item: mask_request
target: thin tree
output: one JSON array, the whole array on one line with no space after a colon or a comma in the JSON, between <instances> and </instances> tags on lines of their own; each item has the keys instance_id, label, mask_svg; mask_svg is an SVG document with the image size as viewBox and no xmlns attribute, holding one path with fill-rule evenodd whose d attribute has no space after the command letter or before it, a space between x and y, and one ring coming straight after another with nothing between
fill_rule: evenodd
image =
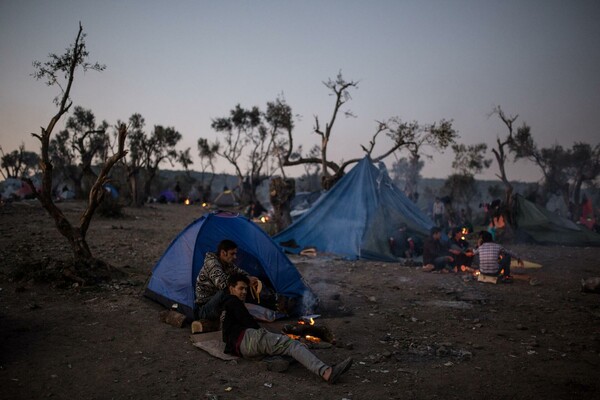
<instances>
[{"instance_id":1,"label":"thin tree","mask_svg":"<svg viewBox=\"0 0 600 400\"><path fill-rule=\"evenodd\" d=\"M70 245L73 253L74 259L89 267L95 259L86 241L86 234L95 211L106 192L102 186L109 181L108 175L114 164L126 155L124 145L127 132L125 125L119 126L118 145L118 151L106 160L97 178L90 191L86 208L79 217L79 225L73 225L56 205L53 200L51 191L53 175L52 176L53 165L51 161L49 149L52 132L60 119L72 106L70 95L77 69L101 71L106 67L97 63L89 63L87 59L89 55L85 43L85 36L81 23L75 41L62 55L50 54L50 59L44 63L37 61L33 63L35 70L33 76L37 79L44 79L49 86L56 86L60 87L60 94L54 99L59 109L46 126L42 127L40 134L31 133L41 142L41 153L42 187L38 192L31 179L26 179L36 197L54 220L59 232L66 238Z\"/></svg>"},{"instance_id":2,"label":"thin tree","mask_svg":"<svg viewBox=\"0 0 600 400\"><path fill-rule=\"evenodd\" d=\"M200 190L202 194L202 201L206 202L210 200L212 191L212 186L215 176L215 169L214 162L219 150L219 143L210 144L205 138L200 138L197 143L200 162L201 173ZM206 174L207 169L210 169L211 174L207 184L205 184Z\"/></svg>"},{"instance_id":3,"label":"thin tree","mask_svg":"<svg viewBox=\"0 0 600 400\"><path fill-rule=\"evenodd\" d=\"M492 160L484 158L487 148L486 144L482 143L468 146L461 144L455 144L451 146L455 156L452 166L454 173L449 176L444 184L443 190L453 199L453 203L457 202L463 205L470 221L472 217L472 209L470 205L473 199L478 193L475 175L480 173L491 165ZM456 210L453 210L453 214L456 215Z\"/></svg>"},{"instance_id":4,"label":"thin tree","mask_svg":"<svg viewBox=\"0 0 600 400\"><path fill-rule=\"evenodd\" d=\"M514 131L514 122L518 119L518 115L512 116L507 116L502 109L501 106L496 106L489 115L497 115L506 127L508 132L506 136L502 138L499 135L496 139L497 147L491 149L498 164L499 172L500 173L495 175L503 182L505 188L504 201L507 210L512 210L512 196L514 189L506 174L506 161L511 150L511 146L514 141L515 132ZM513 222L510 211L507 215L509 222ZM525 123L520 129L527 129Z\"/></svg>"},{"instance_id":5,"label":"thin tree","mask_svg":"<svg viewBox=\"0 0 600 400\"><path fill-rule=\"evenodd\" d=\"M168 161L173 166L177 158L178 154L175 147L183 136L173 127L164 127L161 125L156 125L150 137L144 139L142 143L142 162L145 168L146 176L144 187L144 194L146 198L151 195L151 190L152 184L158 173L160 164L164 161Z\"/></svg>"},{"instance_id":6,"label":"thin tree","mask_svg":"<svg viewBox=\"0 0 600 400\"><path fill-rule=\"evenodd\" d=\"M145 139L145 131L144 133L145 120L140 113L135 113L129 118L128 125L129 132L127 139L127 147L129 150L127 156L120 161L124 165L127 176L127 181L131 197L131 204L137 207L143 205L140 189L140 176L144 167L144 156L143 151ZM117 125L120 126L122 123L118 121Z\"/></svg>"},{"instance_id":7,"label":"thin tree","mask_svg":"<svg viewBox=\"0 0 600 400\"><path fill-rule=\"evenodd\" d=\"M266 179L274 169L272 164L268 165L277 138L280 134L281 124L280 118L272 109L272 104L268 103L266 113L261 112L257 105L247 110L238 104L230 112L228 117L217 118L212 121L211 127L223 137L223 142L216 141L215 146L218 155L226 159L234 168L238 181L242 202L246 203L257 201L256 190L262 181Z\"/></svg>"}]
</instances>

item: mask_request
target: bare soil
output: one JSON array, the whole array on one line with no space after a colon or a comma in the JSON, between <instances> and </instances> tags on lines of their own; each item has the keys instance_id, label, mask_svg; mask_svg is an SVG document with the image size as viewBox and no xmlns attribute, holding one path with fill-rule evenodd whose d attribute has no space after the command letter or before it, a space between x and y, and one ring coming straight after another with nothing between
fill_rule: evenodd
<instances>
[{"instance_id":1,"label":"bare soil","mask_svg":"<svg viewBox=\"0 0 600 400\"><path fill-rule=\"evenodd\" d=\"M322 301L321 317L317 321L333 330L338 345L314 352L330 364L352 355L355 364L337 385L328 385L296 363L283 373L268 371L261 362L243 360L224 362L190 345L190 327L176 328L158 320L163 307L143 297L144 286L156 262L179 231L202 214L198 206L160 205L125 209L125 219L94 218L88 236L94 255L126 272L127 277L95 287L39 283L56 264L71 257L67 242L59 235L48 215L34 201L3 205L0 210L0 399L165 399L427 399L600 399L600 295L581 292L581 279L600 275L600 249L517 245L509 246L526 259L543 264L543 269L519 271L513 284L482 284L463 274L433 274L391 263L340 260L331 257L291 258ZM69 202L61 206L74 221L84 204ZM36 279L16 281L17 271L37 268Z\"/></svg>"}]
</instances>

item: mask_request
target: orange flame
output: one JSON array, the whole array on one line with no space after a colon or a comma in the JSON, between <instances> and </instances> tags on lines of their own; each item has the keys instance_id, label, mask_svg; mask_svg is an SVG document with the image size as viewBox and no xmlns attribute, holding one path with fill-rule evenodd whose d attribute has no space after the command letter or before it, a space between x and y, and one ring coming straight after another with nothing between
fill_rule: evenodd
<instances>
[{"instance_id":1,"label":"orange flame","mask_svg":"<svg viewBox=\"0 0 600 400\"><path fill-rule=\"evenodd\" d=\"M308 335L306 335L305 338L307 340L316 343L318 343L322 340L319 338L314 336Z\"/></svg>"},{"instance_id":2,"label":"orange flame","mask_svg":"<svg viewBox=\"0 0 600 400\"><path fill-rule=\"evenodd\" d=\"M189 199L185 199L184 204L186 205L190 205L190 203L191 203Z\"/></svg>"}]
</instances>

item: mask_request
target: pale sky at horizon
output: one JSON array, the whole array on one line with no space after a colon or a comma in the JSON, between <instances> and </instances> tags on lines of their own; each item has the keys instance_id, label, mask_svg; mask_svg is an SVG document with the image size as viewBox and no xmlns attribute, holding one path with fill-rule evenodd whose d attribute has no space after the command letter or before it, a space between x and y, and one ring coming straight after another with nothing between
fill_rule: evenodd
<instances>
[{"instance_id":1,"label":"pale sky at horizon","mask_svg":"<svg viewBox=\"0 0 600 400\"><path fill-rule=\"evenodd\" d=\"M138 112L146 119L147 132L155 125L174 126L184 137L178 149L189 148L197 160L197 139L204 136L212 141L218 136L210 127L211 119L226 116L237 103L246 108L256 105L262 108L282 93L295 114L303 116L296 121L295 140L309 150L319 139L311 133L315 114L323 124L330 118L334 103L322 82L342 71L345 78L360 81L347 106L357 117L336 121L328 154L335 161L363 156L360 145L369 143L378 121L394 117L428 123L451 118L464 144L486 143L490 146L507 131L499 119L488 115L497 104L508 114L520 116L516 124L528 123L537 142L543 147L557 143L570 148L576 140L596 145L599 137L596 119L600 112L600 1L482 1L462 0L434 1L177 1L14 1L0 0L0 144L7 153L23 142L28 150L39 151L39 141L29 135L47 124L56 109L51 100L59 93L31 77L33 60L45 61L49 53L62 54L75 38L80 20L86 34L90 59L107 65L107 70L77 75L72 93L73 103L93 111L98 122L106 119L111 125ZM429 151L434 157L423 169L423 176L445 178L451 171L452 151L442 154ZM521 162L508 167L509 180L538 180L541 174L531 163ZM495 179L496 164L478 178ZM223 160L218 161L217 172L233 172ZM373 155L385 151L383 139ZM54 132L64 128L65 117ZM385 159L389 169L394 158Z\"/></svg>"}]
</instances>

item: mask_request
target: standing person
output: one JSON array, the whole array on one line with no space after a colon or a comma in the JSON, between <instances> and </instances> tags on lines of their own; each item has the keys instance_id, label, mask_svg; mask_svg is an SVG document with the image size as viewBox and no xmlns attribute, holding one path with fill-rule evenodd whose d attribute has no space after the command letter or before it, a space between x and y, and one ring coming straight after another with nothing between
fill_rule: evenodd
<instances>
[{"instance_id":1,"label":"standing person","mask_svg":"<svg viewBox=\"0 0 600 400\"><path fill-rule=\"evenodd\" d=\"M254 286L258 283L258 278L252 277L234 264L237 255L238 247L235 242L226 239L219 243L216 253L208 252L206 253L203 266L196 280L195 291L195 302L197 307L195 315L197 319L210 320L214 321L218 320L221 314L220 306L226 294L228 277L234 273L246 275Z\"/></svg>"},{"instance_id":2,"label":"standing person","mask_svg":"<svg viewBox=\"0 0 600 400\"><path fill-rule=\"evenodd\" d=\"M448 254L448 250L445 245L441 241L441 229L436 226L431 228L429 237L425 240L423 248L423 270L427 272L435 270L447 271L446 268L448 264L454 261L454 258Z\"/></svg>"},{"instance_id":3,"label":"standing person","mask_svg":"<svg viewBox=\"0 0 600 400\"><path fill-rule=\"evenodd\" d=\"M176 181L176 184L174 189L176 193L177 198L176 202L179 203L182 201L181 192L181 188L179 182L180 181Z\"/></svg>"},{"instance_id":4,"label":"standing person","mask_svg":"<svg viewBox=\"0 0 600 400\"><path fill-rule=\"evenodd\" d=\"M433 222L434 220L435 225L440 227L443 226L444 219L445 207L443 203L439 197L436 197L432 207Z\"/></svg>"},{"instance_id":5,"label":"standing person","mask_svg":"<svg viewBox=\"0 0 600 400\"><path fill-rule=\"evenodd\" d=\"M245 358L255 358L270 355L280 355L291 356L310 371L316 374L331 385L340 379L341 375L348 371L352 364L352 357L330 367L318 358L304 345L286 335L271 332L261 328L248 311L244 304L250 282L247 276L242 274L231 274L228 280L228 292L223 302L223 341L225 345L225 352Z\"/></svg>"},{"instance_id":6,"label":"standing person","mask_svg":"<svg viewBox=\"0 0 600 400\"><path fill-rule=\"evenodd\" d=\"M498 276L502 275L502 281L506 283L512 283L512 278L510 274L510 266L512 257L516 258L519 266L523 266L524 265L521 259L514 253L505 248L499 244L494 242L491 233L487 231L481 231L479 234L478 247L473 253L473 255L479 255L479 264L480 272L485 275Z\"/></svg>"}]
</instances>

